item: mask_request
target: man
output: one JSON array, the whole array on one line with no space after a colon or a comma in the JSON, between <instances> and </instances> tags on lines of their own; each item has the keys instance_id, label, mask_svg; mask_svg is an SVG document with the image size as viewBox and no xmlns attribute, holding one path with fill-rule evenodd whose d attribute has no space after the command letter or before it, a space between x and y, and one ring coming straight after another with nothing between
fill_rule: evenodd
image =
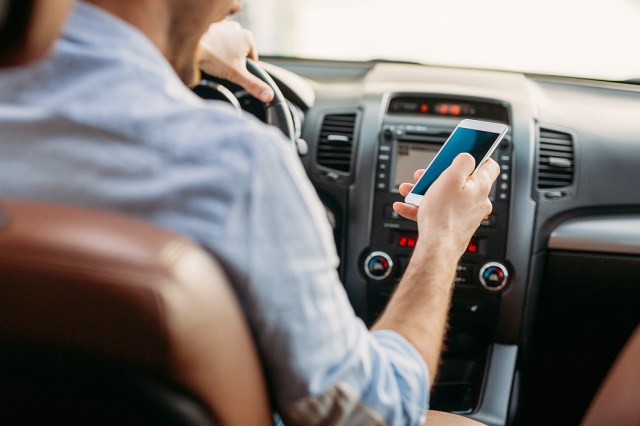
<instances>
[{"instance_id":1,"label":"man","mask_svg":"<svg viewBox=\"0 0 640 426\"><path fill-rule=\"evenodd\" d=\"M0 67L13 66L32 62L45 56L51 45L57 38L72 4L72 0L60 0L55 2L40 0L0 0ZM273 98L273 92L265 83L247 71L245 61L247 57L258 60L252 34L239 26L236 22L227 21L213 23L200 42L201 52L199 66L208 73L240 85L252 95L264 102L270 102Z\"/></svg>"},{"instance_id":2,"label":"man","mask_svg":"<svg viewBox=\"0 0 640 426\"><path fill-rule=\"evenodd\" d=\"M487 193L500 170L489 160L471 178L474 160L465 154L459 157L426 194L420 209L402 204L394 206L399 213L417 220L421 237L399 288L371 333L355 316L336 274L337 256L321 204L288 142L277 132L248 117L240 117L227 105L199 100L182 84L196 81L198 41L209 25L240 9L239 0L91 0L77 5L64 36L49 59L28 68L16 68L0 73L0 196L34 198L102 207L136 215L195 238L225 264L255 335L265 363L275 404L288 424L419 424L428 406L428 391L437 367L456 263L482 218L492 209ZM401 186L404 195L412 186Z\"/></svg>"}]
</instances>

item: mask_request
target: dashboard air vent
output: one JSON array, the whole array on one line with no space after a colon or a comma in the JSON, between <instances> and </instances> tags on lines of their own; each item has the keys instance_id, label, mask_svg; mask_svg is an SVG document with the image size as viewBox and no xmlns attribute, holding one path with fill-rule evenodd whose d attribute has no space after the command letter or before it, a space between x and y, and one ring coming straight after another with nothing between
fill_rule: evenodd
<instances>
[{"instance_id":1,"label":"dashboard air vent","mask_svg":"<svg viewBox=\"0 0 640 426\"><path fill-rule=\"evenodd\" d=\"M573 183L574 173L574 150L572 138L570 134L560 132L541 128L539 135L539 151L537 187L542 190L547 189L555 189L569 186Z\"/></svg>"},{"instance_id":2,"label":"dashboard air vent","mask_svg":"<svg viewBox=\"0 0 640 426\"><path fill-rule=\"evenodd\" d=\"M318 164L333 170L349 173L351 169L351 164L356 117L356 113L350 114L335 114L326 116L321 128L318 146L317 159Z\"/></svg>"}]
</instances>

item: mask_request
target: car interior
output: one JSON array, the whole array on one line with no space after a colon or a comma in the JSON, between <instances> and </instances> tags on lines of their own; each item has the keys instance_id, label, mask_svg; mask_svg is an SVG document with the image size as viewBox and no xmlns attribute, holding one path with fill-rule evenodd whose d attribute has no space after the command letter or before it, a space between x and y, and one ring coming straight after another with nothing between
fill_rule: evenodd
<instances>
[{"instance_id":1,"label":"car interior","mask_svg":"<svg viewBox=\"0 0 640 426\"><path fill-rule=\"evenodd\" d=\"M640 111L640 92L635 85L516 73L375 62L353 63L272 58L268 68L299 115L304 116L301 134L309 150L301 159L327 210L341 259L340 273L356 312L371 325L386 304L407 263L418 235L415 224L396 215L390 205L402 199L396 188L414 169L403 167L412 155L427 164L462 117L488 120L508 124L511 132L493 156L502 172L492 191L493 213L484 220L458 265L445 351L431 399L431 408L465 414L489 424L578 424L605 375L639 321L640 281L640 220L636 185L640 155L635 138L640 129L631 116ZM640 390L635 386L636 401Z\"/></svg>"},{"instance_id":2,"label":"car interior","mask_svg":"<svg viewBox=\"0 0 640 426\"><path fill-rule=\"evenodd\" d=\"M341 260L340 274L356 312L371 325L385 305L406 266L417 237L416 225L394 214L392 203L403 200L397 189L400 183L409 182L416 167L427 165L461 119L471 118L507 124L511 131L493 155L502 171L492 191L493 212L481 224L458 267L445 352L432 394L431 408L465 414L489 424L578 424L616 357L638 324L640 295L639 202L635 184L640 177L637 114L640 107L640 92L635 81L563 75L382 60L357 61L262 55L264 64L289 102L294 118L298 148L306 171L325 205ZM245 110L265 119L261 109L239 88L230 86ZM634 394L637 400L640 390L636 385Z\"/></svg>"},{"instance_id":3,"label":"car interior","mask_svg":"<svg viewBox=\"0 0 640 426\"><path fill-rule=\"evenodd\" d=\"M462 416L490 425L640 425L640 191L640 87L638 81L532 71L382 59L314 58L265 52L258 63L248 62L250 70L275 88L276 100L265 105L236 85L206 74L194 91L207 100L226 101L283 131L297 150L309 178L325 207L340 259L339 274L356 314L371 326L388 302L406 267L418 237L416 224L395 214L391 204L402 199L397 186L412 181L413 171L428 164L461 120L467 118L507 124L510 131L492 156L502 171L490 194L494 211L485 217L458 264L443 355L431 394L430 409ZM94 424L120 424L133 421L191 425L208 424L258 425L272 421L260 362L244 319L216 262L188 240L134 220L103 212L9 200L0 200L0 304L2 413L13 419L31 416L37 422L74 413Z\"/></svg>"}]
</instances>

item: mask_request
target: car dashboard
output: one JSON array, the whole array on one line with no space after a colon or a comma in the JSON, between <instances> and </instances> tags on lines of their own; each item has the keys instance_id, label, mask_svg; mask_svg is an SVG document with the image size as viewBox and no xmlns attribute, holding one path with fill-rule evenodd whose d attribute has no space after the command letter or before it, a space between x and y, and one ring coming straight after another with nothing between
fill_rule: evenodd
<instances>
[{"instance_id":1,"label":"car dashboard","mask_svg":"<svg viewBox=\"0 0 640 426\"><path fill-rule=\"evenodd\" d=\"M463 117L506 123L511 130L493 155L502 171L492 190L493 213L484 219L458 265L442 362L432 392L430 408L464 414L489 424L577 424L620 348L639 322L640 280L640 142L640 89L634 85L506 72L381 62L338 62L268 58L265 65L295 110L308 153L300 158L328 213L341 261L339 272L355 311L369 326L377 319L401 277L418 237L416 224L395 215L390 205L402 199L396 186L410 179L414 170L427 164Z\"/></svg>"}]
</instances>

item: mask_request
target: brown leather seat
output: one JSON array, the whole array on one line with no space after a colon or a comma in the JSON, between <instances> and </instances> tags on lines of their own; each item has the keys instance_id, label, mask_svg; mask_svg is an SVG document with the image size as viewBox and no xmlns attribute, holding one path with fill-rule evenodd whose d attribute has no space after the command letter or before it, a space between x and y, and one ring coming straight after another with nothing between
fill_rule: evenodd
<instances>
[{"instance_id":1,"label":"brown leather seat","mask_svg":"<svg viewBox=\"0 0 640 426\"><path fill-rule=\"evenodd\" d=\"M0 377L0 422L5 423L10 418L22 424L41 423L123 424L128 423L256 425L272 423L264 378L252 337L231 289L217 264L195 244L184 238L142 222L115 214L42 203L0 200Z\"/></svg>"},{"instance_id":2,"label":"brown leather seat","mask_svg":"<svg viewBox=\"0 0 640 426\"><path fill-rule=\"evenodd\" d=\"M635 426L640 425L640 325L630 337L605 378L589 408L582 422L582 426L610 425L625 426Z\"/></svg>"}]
</instances>

